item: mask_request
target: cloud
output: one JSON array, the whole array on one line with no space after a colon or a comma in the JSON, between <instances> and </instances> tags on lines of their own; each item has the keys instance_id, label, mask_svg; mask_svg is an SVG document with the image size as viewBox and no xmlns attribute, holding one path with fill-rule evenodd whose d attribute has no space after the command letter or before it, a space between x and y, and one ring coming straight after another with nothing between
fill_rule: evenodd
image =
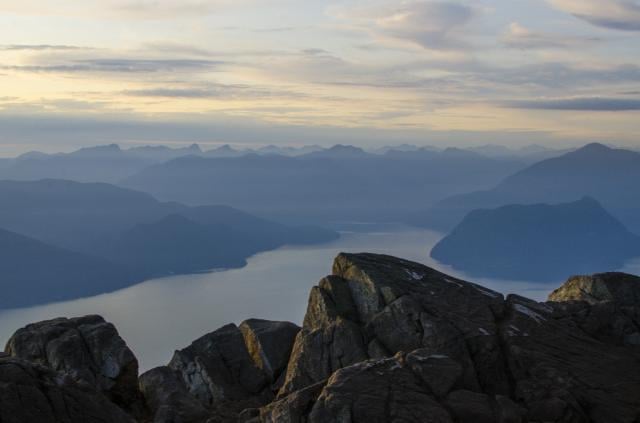
<instances>
[{"instance_id":1,"label":"cloud","mask_svg":"<svg viewBox=\"0 0 640 423\"><path fill-rule=\"evenodd\" d=\"M600 27L624 31L640 31L640 0L548 0L554 7L571 14L578 18Z\"/></svg>"},{"instance_id":2,"label":"cloud","mask_svg":"<svg viewBox=\"0 0 640 423\"><path fill-rule=\"evenodd\" d=\"M48 50L53 51L59 50L57 51L82 50L87 48L85 47L74 46L66 45L54 45L40 44L36 45L20 44L14 44L12 45L0 45L0 51L44 51Z\"/></svg>"},{"instance_id":3,"label":"cloud","mask_svg":"<svg viewBox=\"0 0 640 423\"><path fill-rule=\"evenodd\" d=\"M19 1L7 0L0 0L0 12L24 15L32 15L88 17L115 19L119 18L144 20L167 19L173 19L183 16L192 17L212 14L224 8L250 3L253 0L119 0L93 0L89 1L63 0L44 2L40 0L23 0Z\"/></svg>"},{"instance_id":4,"label":"cloud","mask_svg":"<svg viewBox=\"0 0 640 423\"><path fill-rule=\"evenodd\" d=\"M399 6L377 7L350 10L342 14L342 17L358 21L365 21L375 36L412 43L427 49L442 50L465 48L466 43L462 38L460 33L462 28L469 23L476 14L475 9L463 4L445 1L412 1L403 3Z\"/></svg>"},{"instance_id":5,"label":"cloud","mask_svg":"<svg viewBox=\"0 0 640 423\"><path fill-rule=\"evenodd\" d=\"M115 57L111 58L77 59L55 64L1 65L0 69L8 71L44 73L145 73L166 72L183 71L187 70L192 71L202 71L207 70L224 63L220 61L185 59L135 59Z\"/></svg>"},{"instance_id":6,"label":"cloud","mask_svg":"<svg viewBox=\"0 0 640 423\"><path fill-rule=\"evenodd\" d=\"M156 87L126 90L121 92L124 95L134 97L189 99L206 99L231 100L240 99L251 100L273 98L299 98L306 97L304 94L291 91L256 87L248 85L238 84L233 85L209 83L182 87Z\"/></svg>"},{"instance_id":7,"label":"cloud","mask_svg":"<svg viewBox=\"0 0 640 423\"><path fill-rule=\"evenodd\" d=\"M507 47L521 49L559 49L570 48L595 42L600 41L597 37L572 37L564 35L545 33L533 31L529 29L517 22L513 22L509 26L507 30L502 37L502 41Z\"/></svg>"},{"instance_id":8,"label":"cloud","mask_svg":"<svg viewBox=\"0 0 640 423\"><path fill-rule=\"evenodd\" d=\"M622 111L640 111L640 99L596 97L578 97L574 98L546 99L523 100L511 101L504 104L508 107L527 109L570 111L607 111L611 112Z\"/></svg>"}]
</instances>

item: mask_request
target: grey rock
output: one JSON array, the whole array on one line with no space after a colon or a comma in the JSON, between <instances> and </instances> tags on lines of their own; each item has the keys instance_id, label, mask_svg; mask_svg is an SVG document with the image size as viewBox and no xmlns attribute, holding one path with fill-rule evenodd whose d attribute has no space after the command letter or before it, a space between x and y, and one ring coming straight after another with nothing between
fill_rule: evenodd
<instances>
[{"instance_id":1,"label":"grey rock","mask_svg":"<svg viewBox=\"0 0 640 423\"><path fill-rule=\"evenodd\" d=\"M588 276L576 276L571 278L559 288L553 291L549 296L549 301L557 302L580 301L584 301L591 305L606 302L614 302L621 306L638 306L640 303L640 277L622 273L605 273Z\"/></svg>"},{"instance_id":2,"label":"grey rock","mask_svg":"<svg viewBox=\"0 0 640 423\"><path fill-rule=\"evenodd\" d=\"M381 422L449 423L453 421L448 411L433 398L420 379L405 362L405 357L399 353L395 358L363 362L337 371L331 376L312 409L307 421L313 423L346 422L358 423Z\"/></svg>"},{"instance_id":3,"label":"grey rock","mask_svg":"<svg viewBox=\"0 0 640 423\"><path fill-rule=\"evenodd\" d=\"M80 384L89 386L105 394L111 401L140 416L144 411L138 386L138 362L134 355L120 336L115 327L99 316L87 316L82 318L67 319L63 318L31 324L17 331L9 340L5 349L9 355L48 367L57 372L60 377L68 378Z\"/></svg>"},{"instance_id":4,"label":"grey rock","mask_svg":"<svg viewBox=\"0 0 640 423\"><path fill-rule=\"evenodd\" d=\"M496 417L490 403L490 398L485 394L478 393L465 390L460 390L450 393L445 402L446 406L450 409L456 420L455 421L461 423L493 423L497 421Z\"/></svg>"},{"instance_id":5,"label":"grey rock","mask_svg":"<svg viewBox=\"0 0 640 423\"><path fill-rule=\"evenodd\" d=\"M134 419L111 401L102 393L88 386L82 386L72 380L63 378L60 374L44 366L17 358L3 357L0 361L0 420L4 423L135 423Z\"/></svg>"},{"instance_id":6,"label":"grey rock","mask_svg":"<svg viewBox=\"0 0 640 423\"><path fill-rule=\"evenodd\" d=\"M273 402L260 410L258 421L268 423L295 423L307 421L308 414L317 400L327 381L323 381L295 392L283 398Z\"/></svg>"},{"instance_id":7,"label":"grey rock","mask_svg":"<svg viewBox=\"0 0 640 423\"><path fill-rule=\"evenodd\" d=\"M273 401L275 394L274 389L283 379L284 373L299 327L291 323L260 320L246 320L238 327L232 324L223 327L196 340L188 347L176 352L168 365L151 370L140 377L140 383L155 423L185 423L246 421L258 417L242 410L258 409Z\"/></svg>"},{"instance_id":8,"label":"grey rock","mask_svg":"<svg viewBox=\"0 0 640 423\"><path fill-rule=\"evenodd\" d=\"M407 355L406 361L414 373L418 375L423 382L437 398L443 398L455 387L460 384L463 373L463 368L459 363L446 356L429 354L427 350L417 350Z\"/></svg>"},{"instance_id":9,"label":"grey rock","mask_svg":"<svg viewBox=\"0 0 640 423\"><path fill-rule=\"evenodd\" d=\"M632 422L640 416L640 365L639 356L633 349L602 343L580 329L577 323L565 316L558 318L553 303L541 304L516 296L508 296L506 317L502 322L501 338L508 357L510 374L514 382L514 399L528 410L529 421L588 422L603 423Z\"/></svg>"},{"instance_id":10,"label":"grey rock","mask_svg":"<svg viewBox=\"0 0 640 423\"><path fill-rule=\"evenodd\" d=\"M193 396L189 393L183 380L179 374L171 368L164 366L156 368L144 373L140 377L140 387L148 405L149 409L153 410L152 419L153 423L196 423L204 421L210 415L210 411L204 406Z\"/></svg>"},{"instance_id":11,"label":"grey rock","mask_svg":"<svg viewBox=\"0 0 640 423\"><path fill-rule=\"evenodd\" d=\"M219 329L195 341L188 347L175 353L168 366L180 374L184 381L188 391L206 405L211 405L221 400L236 401L248 400L262 392L268 383L267 377L256 365L247 351L242 333L236 325L230 324Z\"/></svg>"},{"instance_id":12,"label":"grey rock","mask_svg":"<svg viewBox=\"0 0 640 423\"><path fill-rule=\"evenodd\" d=\"M333 263L333 276L324 279L312 291L303 327L297 339L287 371L287 377L279 396L284 395L327 378L338 369L371 358L380 358L402 351L425 349L432 355L445 355L462 364L464 385L472 389L485 389L492 393L509 393L509 384L497 335L496 317L502 313L504 307L502 295L477 285L456 279L419 264L391 257L371 254L340 254Z\"/></svg>"},{"instance_id":13,"label":"grey rock","mask_svg":"<svg viewBox=\"0 0 640 423\"><path fill-rule=\"evenodd\" d=\"M250 355L257 367L267 375L270 383L275 383L286 368L295 339L301 328L293 323L285 322L276 322L254 319L250 319L242 323L239 327L244 337L245 344Z\"/></svg>"},{"instance_id":14,"label":"grey rock","mask_svg":"<svg viewBox=\"0 0 640 423\"><path fill-rule=\"evenodd\" d=\"M509 398L507 397L498 395L495 399L495 407L496 413L497 423L522 423L526 414L526 410L521 407Z\"/></svg>"}]
</instances>

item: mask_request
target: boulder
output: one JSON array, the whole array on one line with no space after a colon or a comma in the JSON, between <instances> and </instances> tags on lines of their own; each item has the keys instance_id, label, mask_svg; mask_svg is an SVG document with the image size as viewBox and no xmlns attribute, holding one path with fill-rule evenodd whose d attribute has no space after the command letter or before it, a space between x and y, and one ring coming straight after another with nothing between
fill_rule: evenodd
<instances>
[{"instance_id":1,"label":"boulder","mask_svg":"<svg viewBox=\"0 0 640 423\"><path fill-rule=\"evenodd\" d=\"M509 384L497 335L496 316L503 314L504 300L502 295L477 285L456 279L419 264L392 257L370 254L340 254L333 263L333 276L323 279L311 292L307 313L300 333L296 341L288 368L285 383L279 395L283 396L296 390L327 378L338 369L372 358L389 357L400 351L427 350L432 355L447 355L462 365L464 383L474 389L485 389L491 393L509 393Z\"/></svg>"},{"instance_id":2,"label":"boulder","mask_svg":"<svg viewBox=\"0 0 640 423\"><path fill-rule=\"evenodd\" d=\"M636 306L640 305L640 277L622 273L606 273L589 276L576 276L571 278L564 284L549 295L549 301L556 302L583 301L591 305L608 302L613 302L621 306Z\"/></svg>"},{"instance_id":3,"label":"boulder","mask_svg":"<svg viewBox=\"0 0 640 423\"><path fill-rule=\"evenodd\" d=\"M530 421L612 423L617 422L634 422L640 415L640 357L633 349L603 343L581 330L578 323L564 315L559 318L554 303L539 303L517 296L508 296L506 303L506 317L501 323L501 341L509 363L508 368L514 384L513 399L528 410L527 416Z\"/></svg>"},{"instance_id":4,"label":"boulder","mask_svg":"<svg viewBox=\"0 0 640 423\"><path fill-rule=\"evenodd\" d=\"M403 354L399 354L395 357L387 359L366 361L337 371L331 376L314 405L308 417L308 423L337 423L347 421L354 423L386 422L427 423L450 423L454 421L449 413L431 394L418 375L413 372L412 367L407 365Z\"/></svg>"},{"instance_id":5,"label":"boulder","mask_svg":"<svg viewBox=\"0 0 640 423\"><path fill-rule=\"evenodd\" d=\"M256 365L262 372L266 374L270 383L275 383L286 368L295 339L301 328L293 323L285 322L275 322L255 319L251 319L242 323L239 327L244 337L245 344L250 355Z\"/></svg>"},{"instance_id":6,"label":"boulder","mask_svg":"<svg viewBox=\"0 0 640 423\"><path fill-rule=\"evenodd\" d=\"M461 390L450 393L445 402L448 409L451 410L456 422L463 423L493 423L497 421L496 416L490 402L490 398L486 394L478 393L466 390Z\"/></svg>"},{"instance_id":7,"label":"boulder","mask_svg":"<svg viewBox=\"0 0 640 423\"><path fill-rule=\"evenodd\" d=\"M187 388L181 376L174 370L166 366L156 368L144 373L140 377L140 387L150 410L153 410L153 423L197 423L205 421L210 416L210 411L201 402L188 392Z\"/></svg>"},{"instance_id":8,"label":"boulder","mask_svg":"<svg viewBox=\"0 0 640 423\"><path fill-rule=\"evenodd\" d=\"M608 273L589 276L579 276L570 278L565 284L550 294L549 299L553 304L558 317L563 317L576 323L581 330L602 342L620 346L627 346L636 348L640 351L640 277L619 273Z\"/></svg>"},{"instance_id":9,"label":"boulder","mask_svg":"<svg viewBox=\"0 0 640 423\"><path fill-rule=\"evenodd\" d=\"M242 323L239 327L233 324L227 325L194 341L190 346L176 352L168 365L151 370L140 377L140 383L155 423L235 422L240 417L243 421L254 417L249 409L258 409L274 399L277 383L284 373L296 336L300 329L296 324L252 319Z\"/></svg>"},{"instance_id":10,"label":"boulder","mask_svg":"<svg viewBox=\"0 0 640 423\"><path fill-rule=\"evenodd\" d=\"M104 394L117 405L138 415L144 413L140 392L138 388L138 361L112 324L108 323L100 316L88 316L73 319L62 318L31 324L17 331L8 341L5 350L11 356L48 367L57 372L59 378L68 378L79 384L89 386Z\"/></svg>"},{"instance_id":11,"label":"boulder","mask_svg":"<svg viewBox=\"0 0 640 423\"><path fill-rule=\"evenodd\" d=\"M17 358L4 356L0 360L0 421L4 423L135 423L134 419L111 401L102 393L89 386L82 386L47 367Z\"/></svg>"}]
</instances>

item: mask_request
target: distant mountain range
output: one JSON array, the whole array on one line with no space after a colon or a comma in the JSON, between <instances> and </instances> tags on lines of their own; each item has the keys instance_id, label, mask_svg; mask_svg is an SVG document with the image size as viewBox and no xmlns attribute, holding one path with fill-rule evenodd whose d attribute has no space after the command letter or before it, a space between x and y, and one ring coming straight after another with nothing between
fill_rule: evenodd
<instances>
[{"instance_id":1,"label":"distant mountain range","mask_svg":"<svg viewBox=\"0 0 640 423\"><path fill-rule=\"evenodd\" d=\"M451 196L445 199L427 211L416 215L409 220L414 224L444 230L449 230L461 221L466 214L475 209L484 208L492 208L510 204L556 203L573 201L583 196L590 196L598 201L633 232L640 234L640 197L638 189L640 178L640 153L628 150L611 148L601 144L590 144L578 150L570 152L558 157L541 161L506 178L492 189Z\"/></svg>"},{"instance_id":2,"label":"distant mountain range","mask_svg":"<svg viewBox=\"0 0 640 423\"><path fill-rule=\"evenodd\" d=\"M329 149L296 157L248 155L240 157L224 158L184 157L149 167L121 182L122 186L150 193L163 201L176 201L192 205L205 205L213 202L225 204L275 219L290 222L315 222L322 223L348 221L397 221L406 215L407 211L424 209L453 193L463 193L492 186L508 175L527 166L527 162L517 159L492 159L473 152L455 149L440 151L421 149L413 151L389 151L383 155L375 155L353 146L336 146Z\"/></svg>"},{"instance_id":3,"label":"distant mountain range","mask_svg":"<svg viewBox=\"0 0 640 423\"><path fill-rule=\"evenodd\" d=\"M626 260L640 256L640 238L627 230L622 223L609 214L598 202L590 198L584 198L576 202L554 205L511 205L495 209L475 210L468 214L459 225L433 248L431 256L442 263L451 265L473 276L478 276L532 281L536 280L549 281L560 280L571 274L584 274L609 271L621 268Z\"/></svg>"},{"instance_id":4,"label":"distant mountain range","mask_svg":"<svg viewBox=\"0 0 640 423\"><path fill-rule=\"evenodd\" d=\"M151 277L242 266L250 255L289 244L296 245L331 241L339 236L335 232L314 227L290 227L262 219L229 207L213 206L193 208L177 203L162 203L147 194L104 184L90 184L56 180L43 180L34 182L0 181L0 245L4 245L0 286L7 294L0 303L0 307L17 306L67 299L114 290ZM22 248L11 248L15 244Z\"/></svg>"},{"instance_id":5,"label":"distant mountain range","mask_svg":"<svg viewBox=\"0 0 640 423\"><path fill-rule=\"evenodd\" d=\"M23 180L56 179L64 179L82 182L97 182L116 183L124 178L135 174L150 166L183 157L192 156L207 158L237 158L250 155L269 156L325 158L341 158L393 156L396 152L430 152L437 153L443 150L433 147L419 147L408 144L378 148L365 151L357 147L342 145L326 148L315 145L295 147L269 145L264 147L238 149L226 144L206 151L196 144L184 147L172 148L165 146L143 146L124 149L115 144L92 147L82 148L74 152L50 154L35 151L10 159L0 159L0 179ZM470 148L463 151L474 152L490 158L517 160L530 163L543 157L560 154L560 152L542 147L531 147L520 150L487 146L488 147Z\"/></svg>"}]
</instances>

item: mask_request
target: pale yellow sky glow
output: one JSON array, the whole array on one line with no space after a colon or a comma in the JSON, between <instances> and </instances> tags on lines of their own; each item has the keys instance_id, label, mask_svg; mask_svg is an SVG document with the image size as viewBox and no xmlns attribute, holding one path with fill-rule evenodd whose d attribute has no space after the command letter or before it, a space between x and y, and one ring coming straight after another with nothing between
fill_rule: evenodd
<instances>
[{"instance_id":1,"label":"pale yellow sky glow","mask_svg":"<svg viewBox=\"0 0 640 423\"><path fill-rule=\"evenodd\" d=\"M419 144L455 145L493 143L578 144L596 140L637 147L640 117L640 2L615 0L605 9L598 0L389 1L187 0L0 1L0 153L10 153L37 148L52 151L101 142L232 143L330 144L343 140L364 146L409 141Z\"/></svg>"}]
</instances>

